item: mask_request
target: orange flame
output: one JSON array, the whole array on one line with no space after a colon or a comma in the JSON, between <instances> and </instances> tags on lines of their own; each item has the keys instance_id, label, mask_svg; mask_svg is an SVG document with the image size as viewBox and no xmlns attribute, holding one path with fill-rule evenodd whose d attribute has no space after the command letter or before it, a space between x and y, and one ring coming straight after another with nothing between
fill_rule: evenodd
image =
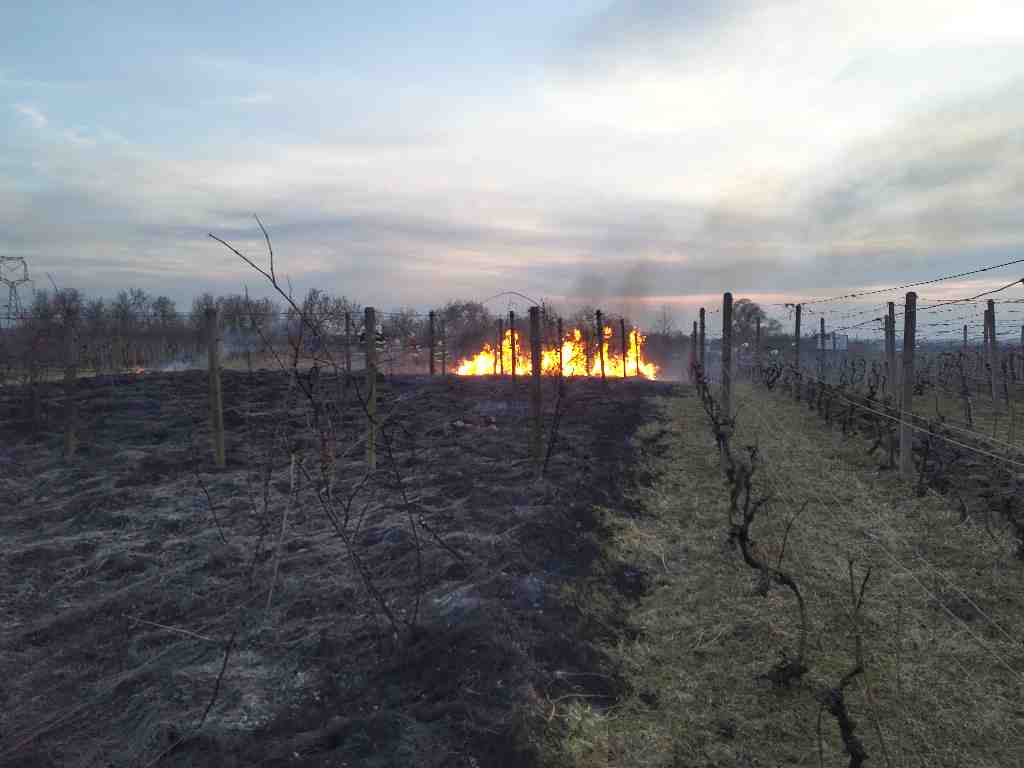
<instances>
[{"instance_id":1,"label":"orange flame","mask_svg":"<svg viewBox=\"0 0 1024 768\"><path fill-rule=\"evenodd\" d=\"M457 375L466 376L492 375L500 372L511 373L514 355L516 374L528 375L533 372L528 348L524 347L520 333L506 330L500 352L488 343L473 357L462 359L456 370ZM562 375L567 376L601 376L601 356L595 348L588 357L587 344L580 329L574 328L562 339L561 347L541 347L541 372L545 375L558 375L561 356ZM601 347L603 351L605 377L617 378L641 376L648 379L656 379L658 370L656 365L644 359L643 350L646 338L634 328L628 333L626 359L609 346L613 334L611 326L604 326Z\"/></svg>"}]
</instances>

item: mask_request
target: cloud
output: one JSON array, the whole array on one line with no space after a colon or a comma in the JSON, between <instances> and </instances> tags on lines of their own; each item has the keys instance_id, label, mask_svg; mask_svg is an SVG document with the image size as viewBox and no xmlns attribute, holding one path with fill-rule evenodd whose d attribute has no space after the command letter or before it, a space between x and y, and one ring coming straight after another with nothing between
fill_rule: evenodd
<instances>
[{"instance_id":1,"label":"cloud","mask_svg":"<svg viewBox=\"0 0 1024 768\"><path fill-rule=\"evenodd\" d=\"M422 307L455 296L482 297L507 289L566 299L649 303L733 291L799 297L867 283L885 284L982 263L1024 244L1024 224L1018 221L1024 183L1023 51L994 20L1013 21L1018 11L999 17L985 0L963 29L934 11L944 3L908 2L879 17L843 1L824 5L803 0L683 4L651 1L616 4L582 22L566 49L566 62L455 109L429 102L431 86L334 83L314 73L251 73L241 61L196 60L193 67L221 80L200 109L273 102L280 110L221 109L203 135L161 143L51 125L24 147L0 147L0 250L29 256L34 267L97 285L100 291L138 279L173 285L187 294L254 279L236 259L205 237L210 230L259 255L263 246L250 215L257 211L269 225L284 270L301 286L314 284L387 307L408 302ZM233 117L246 125L237 135L224 128ZM181 105L186 127L203 122ZM387 107L363 98L376 87Z\"/></svg>"},{"instance_id":2,"label":"cloud","mask_svg":"<svg viewBox=\"0 0 1024 768\"><path fill-rule=\"evenodd\" d=\"M645 56L678 53L688 49L703 38L720 31L737 18L767 3L757 0L693 0L689 2L674 0L617 0L583 20L577 29L574 42L578 52L593 57L621 55Z\"/></svg>"},{"instance_id":3,"label":"cloud","mask_svg":"<svg viewBox=\"0 0 1024 768\"><path fill-rule=\"evenodd\" d=\"M37 128L42 128L46 127L49 121L45 115L37 108L30 105L18 104L14 106L15 111L27 119Z\"/></svg>"},{"instance_id":4,"label":"cloud","mask_svg":"<svg viewBox=\"0 0 1024 768\"><path fill-rule=\"evenodd\" d=\"M20 192L20 204L8 206L0 248L29 257L34 269L76 274L99 285L148 279L153 290L169 279L195 288L259 282L232 256L205 237L210 230L258 256L264 248L250 214L258 211L270 228L282 267L300 286L316 284L383 305L435 303L452 296L482 297L508 287L564 300L622 302L641 308L674 296L708 295L730 288L739 294L776 292L793 296L836 293L835 288L958 270L968 257L976 264L1024 244L1024 227L1016 213L1024 178L1022 85L1017 84L921 113L803 173L737 183L710 199L648 194L642 187L605 191L524 185L523 190L472 184L474 173L491 178L488 166L459 170L447 145L273 145L213 156L181 159L100 139L89 153L74 144L56 144L36 162L33 192ZM61 217L40 217L37 212L56 210ZM493 162L519 162L515 155Z\"/></svg>"},{"instance_id":5,"label":"cloud","mask_svg":"<svg viewBox=\"0 0 1024 768\"><path fill-rule=\"evenodd\" d=\"M237 103L242 105L251 106L266 105L272 103L274 99L272 94L268 92L255 92L238 98Z\"/></svg>"}]
</instances>

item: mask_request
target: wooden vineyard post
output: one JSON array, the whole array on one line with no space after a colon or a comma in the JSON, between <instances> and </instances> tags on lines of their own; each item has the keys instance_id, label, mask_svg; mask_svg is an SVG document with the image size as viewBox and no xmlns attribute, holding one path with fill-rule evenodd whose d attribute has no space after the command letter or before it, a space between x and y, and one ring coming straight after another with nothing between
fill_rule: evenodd
<instances>
[{"instance_id":1,"label":"wooden vineyard post","mask_svg":"<svg viewBox=\"0 0 1024 768\"><path fill-rule=\"evenodd\" d=\"M435 311L430 311L428 315L428 336L429 358L429 374L432 378L435 374Z\"/></svg>"},{"instance_id":2,"label":"wooden vineyard post","mask_svg":"<svg viewBox=\"0 0 1024 768\"><path fill-rule=\"evenodd\" d=\"M624 318L620 318L620 325L621 341L623 365L623 378L627 377L628 348L627 343L625 323ZM637 372L639 374L639 368Z\"/></svg>"},{"instance_id":3,"label":"wooden vineyard post","mask_svg":"<svg viewBox=\"0 0 1024 768\"><path fill-rule=\"evenodd\" d=\"M693 321L690 341L689 358L689 374L691 383L696 383L697 352L698 334L697 321Z\"/></svg>"},{"instance_id":4,"label":"wooden vineyard post","mask_svg":"<svg viewBox=\"0 0 1024 768\"><path fill-rule=\"evenodd\" d=\"M801 369L801 324L802 304L797 304L795 308L795 328L794 332L795 344L795 375L796 379L794 387L794 396L798 402L801 398L801 386L802 382Z\"/></svg>"},{"instance_id":5,"label":"wooden vineyard post","mask_svg":"<svg viewBox=\"0 0 1024 768\"><path fill-rule=\"evenodd\" d=\"M754 359L754 377L755 381L759 381L761 377L762 373L761 342L761 323L760 316L755 317L755 336Z\"/></svg>"},{"instance_id":6,"label":"wooden vineyard post","mask_svg":"<svg viewBox=\"0 0 1024 768\"><path fill-rule=\"evenodd\" d=\"M641 373L640 344L639 331L635 328L631 330L631 335L633 336L634 346L635 370L635 377L640 377Z\"/></svg>"},{"instance_id":7,"label":"wooden vineyard post","mask_svg":"<svg viewBox=\"0 0 1024 768\"><path fill-rule=\"evenodd\" d=\"M726 419L730 421L732 414L732 328L733 298L731 292L726 292L723 296L722 323L721 370L721 407Z\"/></svg>"},{"instance_id":8,"label":"wooden vineyard post","mask_svg":"<svg viewBox=\"0 0 1024 768\"><path fill-rule=\"evenodd\" d=\"M447 362L447 343L446 324L443 317L440 323L441 361L441 373L442 377L447 377L448 373Z\"/></svg>"},{"instance_id":9,"label":"wooden vineyard post","mask_svg":"<svg viewBox=\"0 0 1024 768\"><path fill-rule=\"evenodd\" d=\"M987 313L989 326L988 336L989 342L989 349L988 354L990 369L990 387L993 404L997 403L997 397L998 387L997 380L999 377L1001 365L1000 362L1000 355L996 333L995 316L995 305L994 300L989 299L987 303L988 305Z\"/></svg>"},{"instance_id":10,"label":"wooden vineyard post","mask_svg":"<svg viewBox=\"0 0 1024 768\"><path fill-rule=\"evenodd\" d=\"M962 331L963 335L962 350L963 354L966 356L968 352L968 326L965 324ZM1024 328L1022 328L1022 335L1024 335Z\"/></svg>"},{"instance_id":11,"label":"wooden vineyard post","mask_svg":"<svg viewBox=\"0 0 1024 768\"><path fill-rule=\"evenodd\" d=\"M825 381L825 321L823 317L820 320L820 325L818 339L818 363L819 371L818 376L821 381Z\"/></svg>"},{"instance_id":12,"label":"wooden vineyard post","mask_svg":"<svg viewBox=\"0 0 1024 768\"><path fill-rule=\"evenodd\" d=\"M1021 370L1020 377L1024 379L1024 326L1022 326L1021 333L1021 344L1018 351L1018 358L1020 362L1020 366Z\"/></svg>"},{"instance_id":13,"label":"wooden vineyard post","mask_svg":"<svg viewBox=\"0 0 1024 768\"><path fill-rule=\"evenodd\" d=\"M541 382L541 336L540 307L534 306L529 309L530 327L531 366L530 409L531 432L530 443L530 453L539 474L541 466L542 452L542 426L541 411L542 405Z\"/></svg>"},{"instance_id":14,"label":"wooden vineyard post","mask_svg":"<svg viewBox=\"0 0 1024 768\"><path fill-rule=\"evenodd\" d=\"M351 343L352 341L352 331L351 312L345 311L345 370L347 379L351 377L352 361Z\"/></svg>"},{"instance_id":15,"label":"wooden vineyard post","mask_svg":"<svg viewBox=\"0 0 1024 768\"><path fill-rule=\"evenodd\" d=\"M990 349L989 336L989 311L986 307L983 314L983 335L980 359L981 370L984 374L987 368L989 375L992 371L989 367L989 353Z\"/></svg>"},{"instance_id":16,"label":"wooden vineyard post","mask_svg":"<svg viewBox=\"0 0 1024 768\"><path fill-rule=\"evenodd\" d=\"M498 322L498 376L505 376L505 321L499 317Z\"/></svg>"},{"instance_id":17,"label":"wooden vineyard post","mask_svg":"<svg viewBox=\"0 0 1024 768\"><path fill-rule=\"evenodd\" d=\"M706 313L705 308L701 307L699 311L699 315L698 362L703 370L706 366L705 360L706 346ZM706 369L703 374L706 376Z\"/></svg>"},{"instance_id":18,"label":"wooden vineyard post","mask_svg":"<svg viewBox=\"0 0 1024 768\"><path fill-rule=\"evenodd\" d=\"M212 306L205 310L206 336L208 359L209 403L212 446L215 466L220 469L226 467L225 441L223 411L223 399L220 368L220 340L218 316L218 310Z\"/></svg>"},{"instance_id":19,"label":"wooden vineyard post","mask_svg":"<svg viewBox=\"0 0 1024 768\"><path fill-rule=\"evenodd\" d=\"M603 322L601 310L596 310L595 315L595 340L600 360L600 369L602 381L606 381L605 374L605 368Z\"/></svg>"},{"instance_id":20,"label":"wooden vineyard post","mask_svg":"<svg viewBox=\"0 0 1024 768\"><path fill-rule=\"evenodd\" d=\"M364 312L364 318L366 385L366 396L367 430L366 452L367 466L372 471L376 469L377 415L377 365L376 342L376 316L374 307L365 307Z\"/></svg>"},{"instance_id":21,"label":"wooden vineyard post","mask_svg":"<svg viewBox=\"0 0 1024 768\"><path fill-rule=\"evenodd\" d=\"M563 355L564 347L563 322L561 316L557 319L558 351L559 358L558 371L559 378L563 378L563 368L564 362Z\"/></svg>"},{"instance_id":22,"label":"wooden vineyard post","mask_svg":"<svg viewBox=\"0 0 1024 768\"><path fill-rule=\"evenodd\" d=\"M916 326L916 302L917 296L915 292L908 292L906 296L904 323L902 374L902 397L900 407L900 475L905 480L911 480L914 474L913 445L913 400L915 376L914 361Z\"/></svg>"},{"instance_id":23,"label":"wooden vineyard post","mask_svg":"<svg viewBox=\"0 0 1024 768\"><path fill-rule=\"evenodd\" d=\"M511 354L510 372L513 380L515 380L516 374L516 338L515 315L514 311L510 310L508 315L509 321L510 346Z\"/></svg>"},{"instance_id":24,"label":"wooden vineyard post","mask_svg":"<svg viewBox=\"0 0 1024 768\"><path fill-rule=\"evenodd\" d=\"M65 318L64 337L64 356L65 360L64 383L64 390L65 398L63 454L64 461L69 461L73 458L78 443L76 431L77 411L76 395L78 372L77 326L77 318L73 312L68 312Z\"/></svg>"},{"instance_id":25,"label":"wooden vineyard post","mask_svg":"<svg viewBox=\"0 0 1024 768\"><path fill-rule=\"evenodd\" d=\"M889 347L890 331L889 320L887 316L883 316L881 319L883 323L883 353L882 366L885 377L885 384L882 390L887 391L890 389L889 378L890 374L889 355Z\"/></svg>"},{"instance_id":26,"label":"wooden vineyard post","mask_svg":"<svg viewBox=\"0 0 1024 768\"><path fill-rule=\"evenodd\" d=\"M28 357L27 364L28 368L30 395L30 413L33 432L37 431L41 427L42 417L42 406L40 389L41 379L41 373L39 359L41 352L38 337L36 337L27 351Z\"/></svg>"},{"instance_id":27,"label":"wooden vineyard post","mask_svg":"<svg viewBox=\"0 0 1024 768\"><path fill-rule=\"evenodd\" d=\"M895 302L888 302L885 326L885 357L886 379L886 392L895 396L897 392L897 382L898 372L896 367L895 348Z\"/></svg>"}]
</instances>

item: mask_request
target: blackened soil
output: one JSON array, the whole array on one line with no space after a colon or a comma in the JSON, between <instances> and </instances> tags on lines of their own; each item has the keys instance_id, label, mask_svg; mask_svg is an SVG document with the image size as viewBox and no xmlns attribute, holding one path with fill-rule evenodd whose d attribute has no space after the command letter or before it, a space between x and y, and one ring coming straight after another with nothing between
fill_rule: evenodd
<instances>
[{"instance_id":1,"label":"blackened soil","mask_svg":"<svg viewBox=\"0 0 1024 768\"><path fill-rule=\"evenodd\" d=\"M672 386L648 382L569 381L559 404L563 414L543 479L528 456L528 383L503 379L392 378L379 383L381 428L376 472L367 472L362 389L324 375L315 383L315 407L282 373L224 374L228 467L217 472L210 463L206 376L192 372L81 380L77 387L79 451L68 463L61 460L63 392L58 385L39 389L39 420L32 422L31 393L11 387L0 390L0 676L0 765L530 766L538 760L537 716L547 699L581 693L600 706L624 693L615 671L591 641L623 630L616 606L647 591L648 577L628 564L606 562L601 541L617 516L630 514L623 496L631 479L631 433L653 413L650 400ZM557 384L544 381L545 446L550 438ZM596 587L611 595L594 608L585 598Z\"/></svg>"}]
</instances>

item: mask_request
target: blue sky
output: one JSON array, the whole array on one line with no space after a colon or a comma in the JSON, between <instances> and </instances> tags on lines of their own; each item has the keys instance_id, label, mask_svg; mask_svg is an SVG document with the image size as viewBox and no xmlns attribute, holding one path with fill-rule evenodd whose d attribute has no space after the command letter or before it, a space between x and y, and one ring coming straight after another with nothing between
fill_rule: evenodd
<instances>
[{"instance_id":1,"label":"blue sky","mask_svg":"<svg viewBox=\"0 0 1024 768\"><path fill-rule=\"evenodd\" d=\"M852 285L882 285L996 261L1020 250L1024 234L1024 6L1003 2L795 0L644 1L620 2L421 3L224 4L16 3L0 4L0 254L25 256L38 277L47 272L94 295L136 284L183 301L203 290L259 289L254 276L204 236L211 230L258 254L253 212L268 224L282 264L299 289L315 285L385 307L409 304L423 308L451 297L484 297L508 288L565 302L596 301L642 312L671 302L685 321L696 302L724 290L775 298L833 294Z\"/></svg>"}]
</instances>

